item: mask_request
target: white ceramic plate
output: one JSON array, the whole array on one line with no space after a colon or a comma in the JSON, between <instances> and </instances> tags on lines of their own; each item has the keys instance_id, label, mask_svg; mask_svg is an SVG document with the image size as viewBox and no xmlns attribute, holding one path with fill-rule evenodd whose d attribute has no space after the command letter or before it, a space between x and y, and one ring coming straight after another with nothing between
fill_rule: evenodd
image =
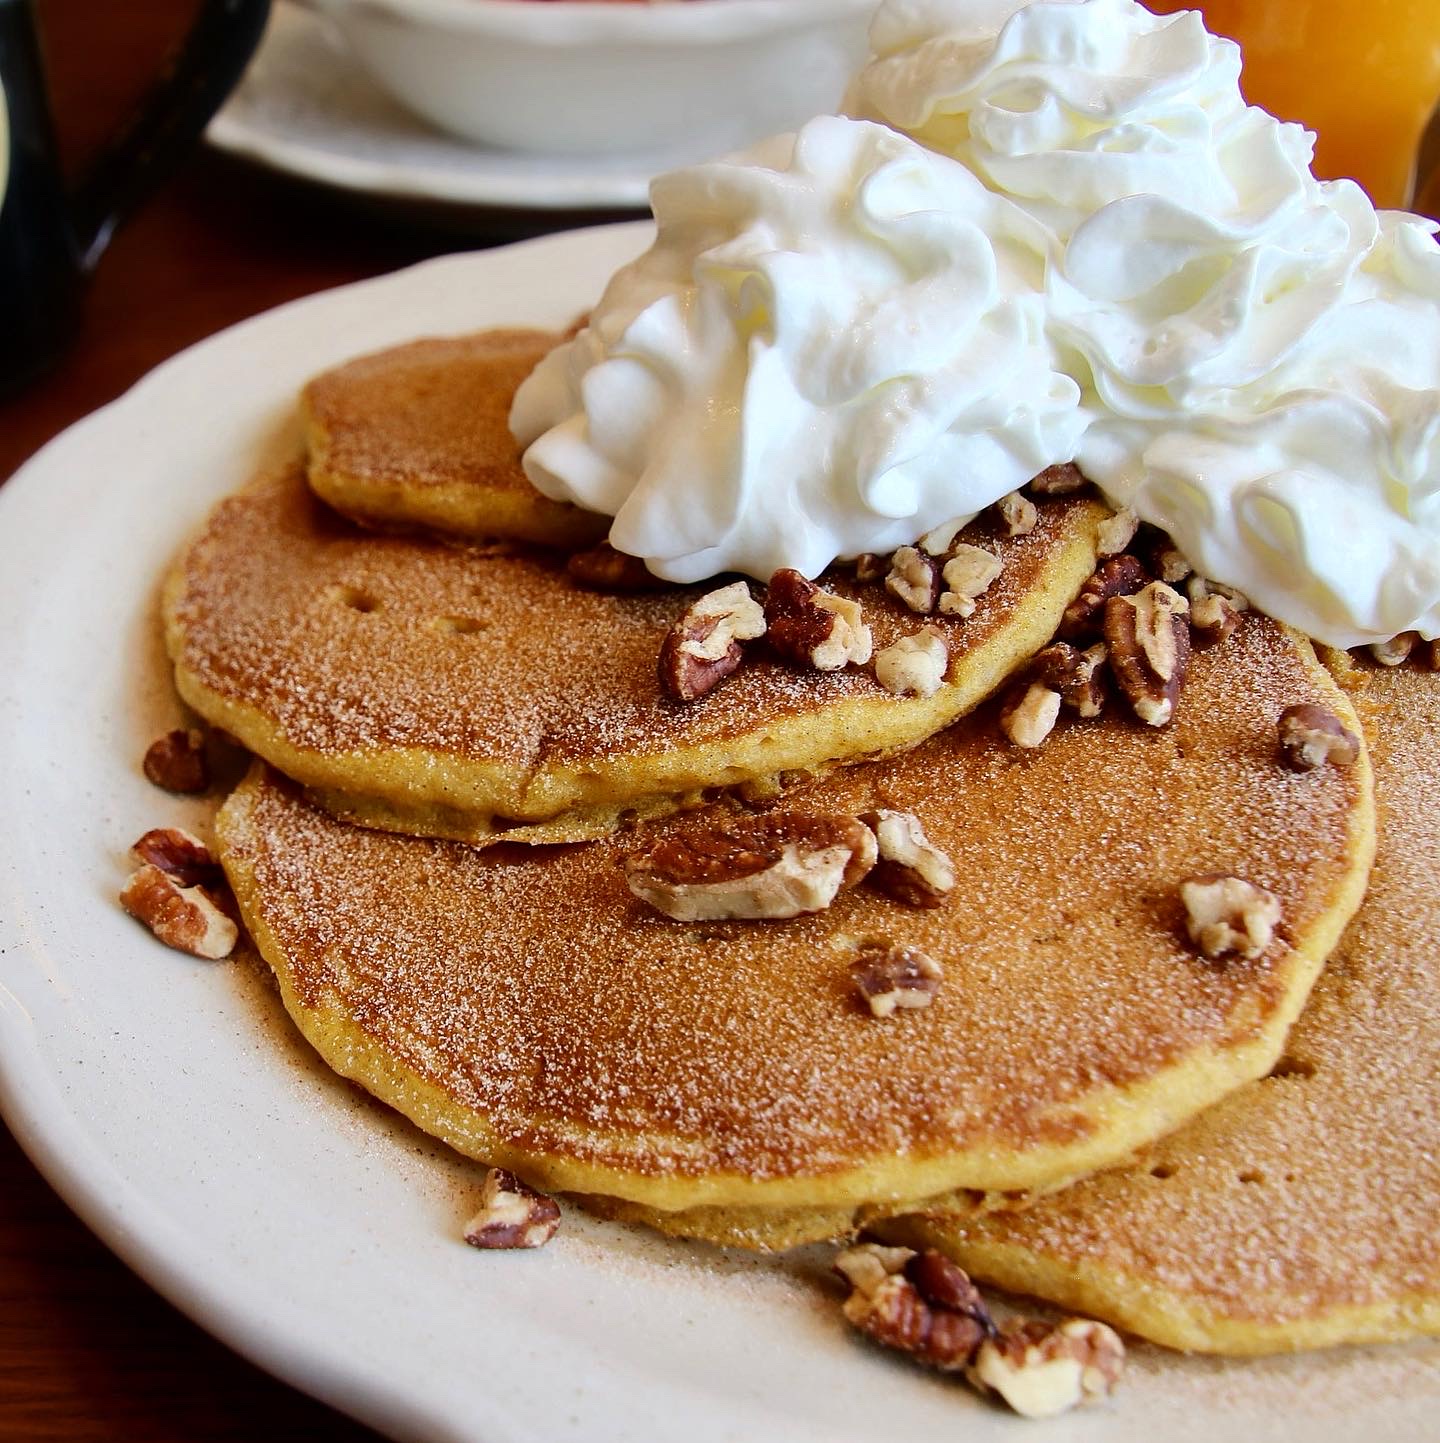
<instances>
[{"instance_id":1,"label":"white ceramic plate","mask_svg":"<svg viewBox=\"0 0 1440 1443\"><path fill-rule=\"evenodd\" d=\"M39 453L0 493L0 1108L35 1163L98 1235L173 1302L258 1364L399 1439L475 1443L765 1440L775 1443L1036 1439L1187 1443L1245 1437L1308 1443L1433 1438L1440 1399L1440 1343L1238 1364L1185 1359L1137 1346L1128 1383L1109 1408L1026 1426L973 1399L961 1385L910 1368L847 1336L823 1274L823 1250L783 1263L737 1258L569 1215L557 1240L537 1255L478 1254L459 1240L481 1173L337 1080L313 1059L256 973L242 964L203 964L158 946L115 905L129 843L153 824L208 825L207 805L176 800L146 784L137 765L147 743L179 720L156 632L159 577L212 502L297 439L292 398L307 375L348 355L415 336L493 324L561 324L594 300L611 268L646 243L647 227L635 225L567 233L512 248L450 258L293 304L234 328L186 352Z\"/></svg>"},{"instance_id":2,"label":"white ceramic plate","mask_svg":"<svg viewBox=\"0 0 1440 1443\"><path fill-rule=\"evenodd\" d=\"M328 22L291 4L276 5L262 44L238 88L207 128L207 139L217 147L303 179L390 199L538 210L647 207L649 181L655 174L700 156L677 151L643 155L599 156L548 156L489 149L434 130L390 98L362 72Z\"/></svg>"}]
</instances>

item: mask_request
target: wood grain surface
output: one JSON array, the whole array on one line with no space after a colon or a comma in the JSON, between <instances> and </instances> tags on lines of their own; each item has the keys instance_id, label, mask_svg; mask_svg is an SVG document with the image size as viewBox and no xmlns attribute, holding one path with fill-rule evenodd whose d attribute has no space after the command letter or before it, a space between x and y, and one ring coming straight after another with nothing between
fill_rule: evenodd
<instances>
[{"instance_id":1,"label":"wood grain surface","mask_svg":"<svg viewBox=\"0 0 1440 1443\"><path fill-rule=\"evenodd\" d=\"M609 218L389 208L287 180L198 146L186 165L121 232L96 272L78 342L49 376L0 405L0 478L5 478L53 434L116 396L174 352L240 319L304 294L384 272L440 253L490 244L570 223ZM363 1443L376 1435L267 1376L209 1337L129 1272L75 1219L0 1126L0 1443L208 1443L212 1440L311 1440L315 1443ZM71 171L124 117L192 18L196 0L44 0L38 5L62 150Z\"/></svg>"}]
</instances>

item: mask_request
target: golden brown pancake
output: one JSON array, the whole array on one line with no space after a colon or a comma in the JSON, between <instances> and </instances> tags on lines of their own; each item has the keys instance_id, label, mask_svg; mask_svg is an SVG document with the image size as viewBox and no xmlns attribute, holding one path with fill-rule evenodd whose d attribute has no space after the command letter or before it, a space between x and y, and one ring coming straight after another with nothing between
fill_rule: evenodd
<instances>
[{"instance_id":1,"label":"golden brown pancake","mask_svg":"<svg viewBox=\"0 0 1440 1443\"><path fill-rule=\"evenodd\" d=\"M1355 719L1305 641L1253 616L1222 649L1198 654L1174 724L1159 733L1115 715L1062 727L1034 753L1007 748L988 710L892 760L837 771L803 793L806 810L857 814L882 806L916 813L961 880L938 909L910 909L863 885L842 893L828 911L784 922L675 923L650 910L626 889L623 857L707 816L665 822L580 847L474 849L344 826L271 771L257 770L220 813L224 866L293 1019L329 1063L455 1147L552 1189L602 1194L659 1209L844 1207L930 1196L950 1188L1029 1189L1115 1161L1271 1067L1319 967L1359 901L1374 839L1367 762L1296 777L1274 762L1276 715L1288 704L1315 700ZM1206 872L1232 872L1276 893L1283 915L1275 940L1256 959L1204 960L1185 942L1177 885ZM932 1006L881 1021L856 1001L849 970L861 942L877 938L921 948L944 965L944 981Z\"/></svg>"},{"instance_id":2,"label":"golden brown pancake","mask_svg":"<svg viewBox=\"0 0 1440 1443\"><path fill-rule=\"evenodd\" d=\"M423 339L359 358L319 375L301 393L310 449L309 480L316 493L341 512L363 523L389 528L424 527L470 539L503 537L573 549L592 545L606 535L610 519L541 496L524 475L507 420L514 391L539 359L563 338L557 333L525 329L501 329L450 338Z\"/></svg>"},{"instance_id":3,"label":"golden brown pancake","mask_svg":"<svg viewBox=\"0 0 1440 1443\"><path fill-rule=\"evenodd\" d=\"M1272 1075L1250 1084L1133 1162L1013 1214L966 1219L943 1214L903 1222L893 1235L944 1248L979 1278L1103 1318L1168 1346L1217 1353L1261 1353L1440 1333L1440 808L1440 674L1371 669L1362 707L1373 723L1379 844L1368 897L1319 981Z\"/></svg>"},{"instance_id":4,"label":"golden brown pancake","mask_svg":"<svg viewBox=\"0 0 1440 1443\"><path fill-rule=\"evenodd\" d=\"M952 641L948 680L933 697L895 697L859 668L831 674L797 670L758 646L740 670L700 701L684 705L662 697L655 674L662 638L702 587L621 596L578 589L552 552L465 548L429 540L358 532L313 498L297 469L262 480L219 505L166 588L167 638L181 695L205 717L311 789L337 814L375 827L466 840L573 841L606 834L626 820L697 803L708 788L778 789L832 765L912 745L980 702L1052 634L1063 608L1093 568L1101 506L1085 500L1050 502L1030 535L1001 539L988 518L974 529L1004 558L1004 570L968 620L939 621ZM876 584L860 588L853 578L832 583L862 600L878 649L924 622Z\"/></svg>"}]
</instances>

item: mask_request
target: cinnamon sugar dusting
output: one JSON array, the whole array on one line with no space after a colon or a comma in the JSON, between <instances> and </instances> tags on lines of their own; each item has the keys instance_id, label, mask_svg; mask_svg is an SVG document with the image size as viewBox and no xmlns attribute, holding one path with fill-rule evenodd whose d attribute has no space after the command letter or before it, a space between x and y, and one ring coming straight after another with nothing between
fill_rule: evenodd
<instances>
[{"instance_id":1,"label":"cinnamon sugar dusting","mask_svg":"<svg viewBox=\"0 0 1440 1443\"><path fill-rule=\"evenodd\" d=\"M1369 675L1364 704L1374 723L1379 847L1366 902L1333 955L1272 1076L1245 1087L1127 1168L1095 1177L1018 1215L955 1225L952 1237L962 1259L971 1247L1007 1243L1067 1266L1098 1263L1123 1272L1128 1290L1164 1295L1241 1323L1288 1324L1345 1308L1374 1309L1381 1321L1436 1302L1440 1289L1440 1127L1436 1107L1440 1062L1440 761L1440 675L1381 668Z\"/></svg>"},{"instance_id":2,"label":"cinnamon sugar dusting","mask_svg":"<svg viewBox=\"0 0 1440 1443\"><path fill-rule=\"evenodd\" d=\"M413 489L455 483L532 492L508 426L508 410L515 390L539 359L563 339L558 333L512 328L450 338L423 339L351 361L316 378L304 390L308 410L325 432L327 468L359 481L391 481Z\"/></svg>"},{"instance_id":3,"label":"cinnamon sugar dusting","mask_svg":"<svg viewBox=\"0 0 1440 1443\"><path fill-rule=\"evenodd\" d=\"M221 697L260 710L296 747L331 755L370 749L413 748L532 768L551 758L572 765L726 740L849 697L886 695L867 674L801 672L763 655L695 705L672 704L659 695L655 670L662 638L697 588L618 596L580 589L565 577L562 557L530 547L471 547L358 532L309 495L299 465L222 502L184 564L184 587L176 613L185 635L178 661ZM1047 561L1079 527L1086 503L1054 503L1031 535L995 542L1005 555L1005 572L954 633L961 656L995 636L1030 592ZM862 602L880 647L914 628L915 617L883 592L838 574L825 584Z\"/></svg>"},{"instance_id":4,"label":"cinnamon sugar dusting","mask_svg":"<svg viewBox=\"0 0 1440 1443\"><path fill-rule=\"evenodd\" d=\"M1179 879L1205 870L1243 873L1281 898L1284 937L1301 936L1326 910L1347 870L1362 780L1332 767L1300 778L1273 764L1275 718L1287 704L1322 697L1295 644L1278 626L1253 616L1226 647L1198 656L1173 726L1161 733L1115 717L1061 726L1043 749L1019 756L1001 742L989 710L899 758L833 775L804 794L808 811L914 811L961 879L942 907L921 913L861 889L820 915L781 923L678 924L657 917L628 893L619 863L635 839L567 848L470 848L354 830L329 819L272 775L227 809L224 832L231 863L254 869L255 906L285 952L282 966L305 1006L338 1001L358 1029L521 1147L552 1150L641 1174L698 1177L731 1171L758 1179L836 1173L879 1155L923 1159L995 1141L1018 1149L1090 1134L1087 1094L1100 1085L1139 1083L1199 1050L1249 1036L1284 1001L1290 957L1279 942L1259 958L1218 966L1198 960L1184 939L1175 891ZM858 942L877 936L918 947L943 963L947 983L931 1006L898 1028L876 1027L851 998L848 964ZM424 569L444 588L476 583L488 558L422 548L385 578L356 564L331 569L413 618L437 601ZM506 557L507 583L522 591L539 562ZM648 616L649 600L598 597L596 605ZM254 526L242 501L232 525ZM418 567L413 594L399 577ZM291 594L313 596L313 579Z\"/></svg>"}]
</instances>

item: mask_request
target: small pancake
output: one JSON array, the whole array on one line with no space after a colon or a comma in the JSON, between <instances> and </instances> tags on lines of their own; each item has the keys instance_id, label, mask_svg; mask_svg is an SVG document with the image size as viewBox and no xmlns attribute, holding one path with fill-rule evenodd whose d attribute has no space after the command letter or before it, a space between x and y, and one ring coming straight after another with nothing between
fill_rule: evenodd
<instances>
[{"instance_id":1,"label":"small pancake","mask_svg":"<svg viewBox=\"0 0 1440 1443\"><path fill-rule=\"evenodd\" d=\"M501 329L450 338L423 339L353 360L318 376L305 387L301 400L310 449L309 481L319 497L361 523L387 528L423 527L469 539L512 538L574 550L593 545L607 533L610 519L542 496L525 477L507 419L514 391L540 358L564 338L556 333L525 329Z\"/></svg>"},{"instance_id":2,"label":"small pancake","mask_svg":"<svg viewBox=\"0 0 1440 1443\"><path fill-rule=\"evenodd\" d=\"M626 820L697 803L707 788L773 791L834 765L912 745L979 703L1051 636L1064 607L1093 568L1100 505L1074 500L1047 504L1029 536L1002 539L990 517L974 523L973 533L1001 555L1005 568L968 620L939 621L952 641L948 682L931 698L891 696L864 670L828 674L791 668L758 644L739 670L698 703L679 704L662 697L656 676L661 640L702 587L617 596L576 588L552 552L466 548L425 539L358 532L314 499L297 467L260 481L219 505L166 588L167 637L181 695L202 715L316 793L338 815L370 826L481 843L492 840L571 841L605 835ZM878 649L923 623L877 584L859 587L852 577L831 583L862 600Z\"/></svg>"},{"instance_id":3,"label":"small pancake","mask_svg":"<svg viewBox=\"0 0 1440 1443\"><path fill-rule=\"evenodd\" d=\"M1243 1089L1126 1167L1101 1175L1019 1213L970 1219L939 1214L898 1224L892 1236L943 1248L979 1278L1097 1316L1171 1347L1215 1353L1254 1354L1440 1333L1440 881L1440 675L1408 670L1372 671L1362 708L1373 720L1379 845L1367 899L1321 978L1272 1075Z\"/></svg>"},{"instance_id":4,"label":"small pancake","mask_svg":"<svg viewBox=\"0 0 1440 1443\"><path fill-rule=\"evenodd\" d=\"M1312 700L1354 716L1307 643L1262 618L1250 618L1224 647L1197 655L1175 722L1158 733L1116 715L1061 727L1040 750L1021 754L1003 744L989 709L892 760L838 771L805 791L806 810L858 814L881 805L917 814L962 881L936 910L909 909L864 885L842 893L826 912L783 922L679 924L658 916L627 891L621 859L707 814L571 848L470 848L347 827L307 801L293 784L257 768L218 818L223 860L250 929L298 1026L329 1063L453 1146L558 1191L596 1193L662 1209L841 1207L933 1196L950 1188L1029 1189L1113 1162L1271 1067L1319 967L1360 900L1374 839L1367 763L1297 777L1275 764L1275 718L1285 705ZM1198 958L1184 939L1177 884L1205 872L1234 872L1276 893L1284 919L1260 957L1217 964ZM930 1008L880 1021L856 1000L849 970L859 944L875 937L919 947L944 964L944 983Z\"/></svg>"}]
</instances>

